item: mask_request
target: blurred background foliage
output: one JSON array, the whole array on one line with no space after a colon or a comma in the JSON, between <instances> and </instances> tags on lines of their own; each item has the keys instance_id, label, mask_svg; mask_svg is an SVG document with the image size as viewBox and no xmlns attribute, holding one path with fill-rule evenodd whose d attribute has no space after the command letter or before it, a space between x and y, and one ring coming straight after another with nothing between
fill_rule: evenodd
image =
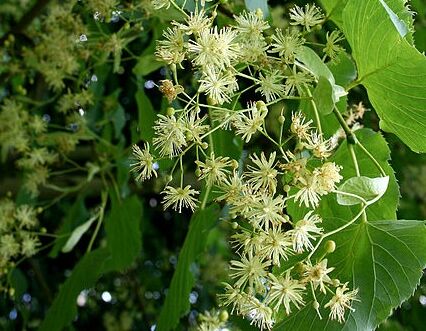
<instances>
[{"instance_id":1,"label":"blurred background foliage","mask_svg":"<svg viewBox=\"0 0 426 331\"><path fill-rule=\"evenodd\" d=\"M129 262L123 257L122 265L79 294L77 300L78 314L68 330L153 330L167 292L188 227L190 215L164 211L160 205L161 179L137 185L129 174L130 144L152 139L152 125L157 113L165 112L168 104L155 87L159 80L170 77L170 73L154 56L155 45L169 21L180 17L174 9L154 11L150 1L86 0L81 1L17 0L3 0L0 4L0 193L2 217L6 217L6 207L18 209L22 206L32 206L37 221L31 228L38 253L27 257L24 251L9 263L2 261L0 275L0 330L33 330L40 325L60 286L69 276L76 263L83 257L88 247L106 247L111 237L124 238L117 229L108 230L108 219L126 217L135 220L136 242L128 244ZM206 250L197 263L190 266L197 281L189 297L191 311L181 322L179 329L185 330L194 325L198 314L215 306L216 294L227 274L227 262L231 254L228 245L229 226L221 223L209 233ZM402 199L398 219L426 219L426 157L412 152L393 135L386 134L392 153L392 164L400 184ZM379 330L423 330L426 320L426 277L411 299L406 302L381 326ZM412 10L416 12L416 46L421 51L426 51L426 3L422 0L412 0ZM306 1L270 1L271 20L275 26L284 27L288 25L283 15L295 3L301 5ZM97 220L69 253L60 252L72 230L94 216ZM218 20L229 21L229 15L244 10L244 1L225 1L219 7ZM370 109L364 88L358 86L349 97L349 103L356 104L361 101ZM365 125L378 131L378 117L369 111L364 118ZM171 164L165 161L159 164L161 174L165 175ZM126 208L114 207L114 199L127 201ZM106 227L96 227L103 221L99 214L105 212ZM250 330L249 326L241 324L241 330ZM326 37L318 32L318 41ZM191 85L190 75L184 78ZM235 320L234 326L242 322Z\"/></svg>"}]
</instances>

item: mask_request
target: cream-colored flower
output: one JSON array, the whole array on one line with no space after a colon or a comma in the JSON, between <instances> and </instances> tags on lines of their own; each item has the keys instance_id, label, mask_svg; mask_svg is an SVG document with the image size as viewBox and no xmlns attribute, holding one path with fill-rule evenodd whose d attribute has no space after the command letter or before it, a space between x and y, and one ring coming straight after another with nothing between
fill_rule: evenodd
<instances>
[{"instance_id":1,"label":"cream-colored flower","mask_svg":"<svg viewBox=\"0 0 426 331\"><path fill-rule=\"evenodd\" d=\"M315 290L318 286L321 292L326 293L325 284L327 283L331 284L332 280L328 274L336 268L332 267L327 269L327 259L325 259L313 266L308 264L304 273L305 278L304 281L311 282Z\"/></svg>"},{"instance_id":2,"label":"cream-colored flower","mask_svg":"<svg viewBox=\"0 0 426 331\"><path fill-rule=\"evenodd\" d=\"M253 299L249 301L245 308L248 310L247 317L250 321L250 325L254 325L262 331L266 329L267 330L271 330L276 321L273 318L273 313L272 309L265 304L258 300L257 298L253 297Z\"/></svg>"},{"instance_id":3,"label":"cream-colored flower","mask_svg":"<svg viewBox=\"0 0 426 331\"><path fill-rule=\"evenodd\" d=\"M321 12L319 8L312 4L306 4L304 8L300 7L296 5L291 9L289 15L292 22L289 24L296 25L300 25L304 26L307 31L310 31L310 28L323 23L324 19L324 15Z\"/></svg>"},{"instance_id":4,"label":"cream-colored flower","mask_svg":"<svg viewBox=\"0 0 426 331\"><path fill-rule=\"evenodd\" d=\"M237 36L237 32L227 27L218 30L216 26L214 28L201 31L195 41L191 39L189 40L188 49L192 53L194 64L203 68L211 66L220 70L230 67L232 62L238 58L239 54L239 47L235 40Z\"/></svg>"},{"instance_id":5,"label":"cream-colored flower","mask_svg":"<svg viewBox=\"0 0 426 331\"><path fill-rule=\"evenodd\" d=\"M272 44L272 49L268 52L273 53L277 53L283 58L284 62L290 64L294 63L295 58L296 54L301 48L305 42L305 39L301 37L301 34L295 29L287 29L284 34L281 29L276 29L275 33L272 36L273 43Z\"/></svg>"},{"instance_id":6,"label":"cream-colored flower","mask_svg":"<svg viewBox=\"0 0 426 331\"><path fill-rule=\"evenodd\" d=\"M222 105L223 103L230 102L234 92L238 90L238 84L236 79L234 75L229 72L225 72L219 71L214 67L208 66L203 71L203 75L199 81L200 84L199 91L205 93L210 97L213 104L217 104Z\"/></svg>"},{"instance_id":7,"label":"cream-colored flower","mask_svg":"<svg viewBox=\"0 0 426 331\"><path fill-rule=\"evenodd\" d=\"M182 187L175 188L171 186L167 186L163 191L164 196L163 200L164 210L172 206L173 209L181 213L182 207L189 208L193 211L196 207L198 200L194 197L200 193L190 187L192 186L188 185L184 188L180 188Z\"/></svg>"},{"instance_id":8,"label":"cream-colored flower","mask_svg":"<svg viewBox=\"0 0 426 331\"><path fill-rule=\"evenodd\" d=\"M182 151L182 147L186 145L185 128L184 123L181 118L177 119L174 115L170 116L158 115L159 118L156 122L154 128L156 135L153 140L153 143L158 150L161 156L173 157L177 155Z\"/></svg>"},{"instance_id":9,"label":"cream-colored flower","mask_svg":"<svg viewBox=\"0 0 426 331\"><path fill-rule=\"evenodd\" d=\"M337 165L333 162L325 162L321 167L314 169L314 174L317 185L317 191L322 195L326 194L336 189L336 184L343 178L340 174L341 166Z\"/></svg>"},{"instance_id":10,"label":"cream-colored flower","mask_svg":"<svg viewBox=\"0 0 426 331\"><path fill-rule=\"evenodd\" d=\"M323 159L327 158L332 155L333 150L337 147L334 140L330 138L331 139L324 139L322 134L321 134L317 132L311 132L305 144L305 147L310 150L312 150L312 153L315 157Z\"/></svg>"},{"instance_id":11,"label":"cream-colored flower","mask_svg":"<svg viewBox=\"0 0 426 331\"><path fill-rule=\"evenodd\" d=\"M153 156L149 153L149 145L147 142L143 150L141 150L139 146L135 144L132 146L133 152L133 163L131 163L131 171L135 173L137 181L142 181L151 178L153 174L156 178L158 176L154 167L154 160Z\"/></svg>"},{"instance_id":12,"label":"cream-colored flower","mask_svg":"<svg viewBox=\"0 0 426 331\"><path fill-rule=\"evenodd\" d=\"M298 180L303 182L303 185L296 194L294 200L296 202L300 201L299 206L303 204L308 208L316 208L321 200L321 195L318 191L318 187L316 181L315 176L310 175L305 173L305 176L298 179Z\"/></svg>"},{"instance_id":13,"label":"cream-colored flower","mask_svg":"<svg viewBox=\"0 0 426 331\"><path fill-rule=\"evenodd\" d=\"M186 55L186 51L184 47L184 32L176 27L172 28L167 28L163 33L164 40L158 41L155 54L158 58L162 60L168 64L172 64L181 65L184 60Z\"/></svg>"},{"instance_id":14,"label":"cream-colored flower","mask_svg":"<svg viewBox=\"0 0 426 331\"><path fill-rule=\"evenodd\" d=\"M264 74L260 73L259 78L259 82L260 86L254 91L259 92L266 98L266 102L270 102L277 99L282 95L285 88L284 84L281 84L283 77L278 70L272 70Z\"/></svg>"},{"instance_id":15,"label":"cream-colored flower","mask_svg":"<svg viewBox=\"0 0 426 331\"><path fill-rule=\"evenodd\" d=\"M304 250L312 250L313 248L311 241L316 239L315 235L321 235L324 229L317 227L316 223L317 224L322 222L321 218L317 215L313 214L313 211L310 211L300 220L295 224L294 229L289 231L291 235L293 244L293 248L295 252L300 253L304 252Z\"/></svg>"},{"instance_id":16,"label":"cream-colored flower","mask_svg":"<svg viewBox=\"0 0 426 331\"><path fill-rule=\"evenodd\" d=\"M345 320L345 309L348 309L352 311L356 311L351 307L352 301L360 301L356 297L359 289L356 289L348 292L347 282L341 287L336 288L335 294L332 298L323 308L330 308L330 312L329 317L332 320L338 320L339 323L343 323Z\"/></svg>"},{"instance_id":17,"label":"cream-colored flower","mask_svg":"<svg viewBox=\"0 0 426 331\"><path fill-rule=\"evenodd\" d=\"M344 36L339 30L335 30L331 32L332 33L327 32L326 37L326 44L324 48L323 47L323 51L332 61L336 59L337 57L344 49L342 46L338 45L339 42L344 40Z\"/></svg>"},{"instance_id":18,"label":"cream-colored flower","mask_svg":"<svg viewBox=\"0 0 426 331\"><path fill-rule=\"evenodd\" d=\"M231 166L232 162L228 157L217 157L212 153L209 158L206 158L205 162L197 161L195 162L197 165L200 172L199 179L205 179L208 186L213 186L211 185L225 183L227 179L227 175L231 172L227 168Z\"/></svg>"},{"instance_id":19,"label":"cream-colored flower","mask_svg":"<svg viewBox=\"0 0 426 331\"><path fill-rule=\"evenodd\" d=\"M36 211L32 206L26 205L21 205L16 209L15 213L15 217L16 219L19 223L19 227L21 228L30 229L37 225L37 222Z\"/></svg>"},{"instance_id":20,"label":"cream-colored flower","mask_svg":"<svg viewBox=\"0 0 426 331\"><path fill-rule=\"evenodd\" d=\"M307 120L300 110L299 111L292 114L292 122L290 128L291 132L297 136L299 140L307 140L310 136L311 124L314 122L311 120Z\"/></svg>"},{"instance_id":21,"label":"cream-colored flower","mask_svg":"<svg viewBox=\"0 0 426 331\"><path fill-rule=\"evenodd\" d=\"M259 241L258 253L265 259L270 260L273 265L279 266L281 265L280 260L288 260L288 256L293 253L291 248L292 244L291 238L288 233L282 230L280 226L279 226L268 229L267 231L261 231L260 234L256 234L257 238L258 236L257 241Z\"/></svg>"},{"instance_id":22,"label":"cream-colored flower","mask_svg":"<svg viewBox=\"0 0 426 331\"><path fill-rule=\"evenodd\" d=\"M234 17L237 24L235 27L237 31L243 34L250 36L256 35L260 35L269 28L268 22L263 19L263 15L259 15L258 12L254 11L248 12L244 11L239 15Z\"/></svg>"},{"instance_id":23,"label":"cream-colored flower","mask_svg":"<svg viewBox=\"0 0 426 331\"><path fill-rule=\"evenodd\" d=\"M261 291L264 287L264 283L263 281L267 275L266 268L270 265L270 261L262 261L259 256L255 255L253 256L242 256L241 261L235 260L231 260L230 265L231 274L231 278L236 279L235 286L239 288L244 289L248 285L249 289L252 290Z\"/></svg>"},{"instance_id":24,"label":"cream-colored flower","mask_svg":"<svg viewBox=\"0 0 426 331\"><path fill-rule=\"evenodd\" d=\"M262 151L260 158L255 154L249 157L255 166L248 165L248 171L245 175L249 178L248 183L257 191L261 189L270 192L271 194L275 194L277 183L276 175L277 177L278 171L274 168L275 164L276 152L271 152L268 160Z\"/></svg>"},{"instance_id":25,"label":"cream-colored flower","mask_svg":"<svg viewBox=\"0 0 426 331\"><path fill-rule=\"evenodd\" d=\"M248 214L248 221L253 227L267 231L271 228L278 227L282 224L286 222L286 220L283 215L283 212L285 204L283 197L279 195L275 198L267 194L263 194L253 199L254 203L251 210Z\"/></svg>"},{"instance_id":26,"label":"cream-colored flower","mask_svg":"<svg viewBox=\"0 0 426 331\"><path fill-rule=\"evenodd\" d=\"M203 31L207 30L211 27L212 21L212 17L207 17L204 9L198 10L200 11L191 12L189 16L185 20L185 24L177 22L171 22L186 34L189 35L195 34L198 35Z\"/></svg>"},{"instance_id":27,"label":"cream-colored flower","mask_svg":"<svg viewBox=\"0 0 426 331\"><path fill-rule=\"evenodd\" d=\"M266 105L262 102L253 103L253 102L249 104L246 112L239 112L234 121L233 120L233 125L236 129L236 133L242 136L242 139L247 143L251 140L252 136L258 131L262 130L265 118L268 112Z\"/></svg>"},{"instance_id":28,"label":"cream-colored flower","mask_svg":"<svg viewBox=\"0 0 426 331\"><path fill-rule=\"evenodd\" d=\"M188 111L181 117L185 131L185 137L187 142L193 141L200 145L202 144L202 137L207 133L210 128L210 126L206 124L202 124L207 120L207 116L199 117L199 112L193 109Z\"/></svg>"},{"instance_id":29,"label":"cream-colored flower","mask_svg":"<svg viewBox=\"0 0 426 331\"><path fill-rule=\"evenodd\" d=\"M286 314L289 315L291 312L291 304L295 306L298 309L305 304L302 296L306 290L306 286L302 283L295 279L291 279L290 272L286 272L285 274L277 277L272 274L269 274L270 282L270 288L266 298L265 303L269 305L273 305L273 310L277 312L282 304L285 309Z\"/></svg>"}]
</instances>

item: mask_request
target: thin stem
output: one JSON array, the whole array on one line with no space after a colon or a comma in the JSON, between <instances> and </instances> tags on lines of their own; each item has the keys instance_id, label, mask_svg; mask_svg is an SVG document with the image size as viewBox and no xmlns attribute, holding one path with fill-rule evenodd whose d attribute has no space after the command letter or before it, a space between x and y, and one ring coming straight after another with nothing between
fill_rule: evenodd
<instances>
[{"instance_id":1,"label":"thin stem","mask_svg":"<svg viewBox=\"0 0 426 331\"><path fill-rule=\"evenodd\" d=\"M316 121L317 125L317 128L320 135L322 136L323 134L320 118L318 109L317 108L316 104L312 97L312 94L308 87L306 87L306 89L308 96L312 99L310 100L313 108Z\"/></svg>"},{"instance_id":2,"label":"thin stem","mask_svg":"<svg viewBox=\"0 0 426 331\"><path fill-rule=\"evenodd\" d=\"M380 172L383 177L386 177L387 175L386 173L379 163L371 153L363 146L359 140L356 140L356 143L359 147L375 165Z\"/></svg>"},{"instance_id":3,"label":"thin stem","mask_svg":"<svg viewBox=\"0 0 426 331\"><path fill-rule=\"evenodd\" d=\"M347 146L351 156L355 169L356 175L358 177L360 177L360 171L356 155L354 149L353 145L351 144L347 144Z\"/></svg>"},{"instance_id":4,"label":"thin stem","mask_svg":"<svg viewBox=\"0 0 426 331\"><path fill-rule=\"evenodd\" d=\"M310 253L305 259L305 260L309 260L319 247L323 240L328 237L332 235L341 231L347 227L353 224L364 212L367 207L368 206L364 205L361 210L352 220L340 227L334 230L322 235L314 248Z\"/></svg>"},{"instance_id":5,"label":"thin stem","mask_svg":"<svg viewBox=\"0 0 426 331\"><path fill-rule=\"evenodd\" d=\"M212 186L208 185L206 187L206 191L204 196L203 199L201 206L202 211L205 207L207 203L208 197L210 193L211 187Z\"/></svg>"},{"instance_id":6,"label":"thin stem","mask_svg":"<svg viewBox=\"0 0 426 331\"><path fill-rule=\"evenodd\" d=\"M348 125L339 111L336 106L334 106L333 111L336 117L345 133L349 142L353 144L355 141L355 137L352 131L349 127Z\"/></svg>"},{"instance_id":7,"label":"thin stem","mask_svg":"<svg viewBox=\"0 0 426 331\"><path fill-rule=\"evenodd\" d=\"M99 212L98 220L93 234L91 238L87 249L86 254L90 252L98 233L104 217L104 211L106 206L107 200L107 194L104 190L102 193L102 203Z\"/></svg>"},{"instance_id":8,"label":"thin stem","mask_svg":"<svg viewBox=\"0 0 426 331\"><path fill-rule=\"evenodd\" d=\"M363 198L362 197L352 193L351 193L337 190L333 190L332 193L339 194L347 196L353 197L361 201L362 203L367 204L367 201Z\"/></svg>"}]
</instances>

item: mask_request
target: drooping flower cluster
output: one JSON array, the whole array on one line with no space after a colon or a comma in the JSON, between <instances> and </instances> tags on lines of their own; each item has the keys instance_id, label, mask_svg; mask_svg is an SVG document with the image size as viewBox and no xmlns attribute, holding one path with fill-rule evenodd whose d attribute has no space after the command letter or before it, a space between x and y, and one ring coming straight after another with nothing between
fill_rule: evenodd
<instances>
[{"instance_id":1,"label":"drooping flower cluster","mask_svg":"<svg viewBox=\"0 0 426 331\"><path fill-rule=\"evenodd\" d=\"M317 257L316 252L325 234L322 226L323 220L316 211L323 197L335 191L342 178L340 174L341 166L329 160L337 146L336 140L324 137L318 117L307 118L304 111L282 111L277 120L280 133L271 133L266 120L275 120L270 108L288 99L313 101L309 92L319 79L297 59L305 44L305 35L314 27L323 23L324 18L317 7L308 5L303 8L295 7L290 13L291 25L303 27L305 34L293 26L286 30L277 29L268 39L265 32L270 28L261 11L244 12L235 17L235 25L219 27L215 25L216 7L197 6L194 12L187 14L184 22L172 22L173 28L167 28L157 46L156 56L170 66L172 80L162 80L159 88L171 105L164 114L159 114L154 126L153 149L146 142L143 149L134 146L133 170L139 182L161 174L164 170L155 168L155 163L167 158L174 160L171 170L167 171L166 184L163 193L163 207L176 210L204 208L212 191L215 201L227 205L227 214L238 231L231 236L231 243L238 257L230 261L230 282L225 284L225 293L219 295L221 305L230 307L232 313L240 314L261 329L271 329L283 311L288 315L310 303L319 314L319 302L328 296L331 301L321 308L330 308L330 318L343 321L345 310L355 298L356 290L344 295L346 287L340 288L340 281L332 278L334 267L329 265L326 256ZM247 158L233 159L215 144L215 132L231 131L233 135L246 144L258 139L271 142L274 149L267 148L249 154ZM179 73L182 68L193 68L194 87L180 85ZM184 163L190 155L194 155L195 176L205 187L186 177ZM329 58L334 58L339 49L330 45L339 39L339 35L329 35L329 44L324 51ZM291 204L306 209L302 217L294 219L286 212ZM329 296L335 287L338 298ZM286 117L290 119L290 125L286 125ZM209 321L217 320L209 315ZM199 194L204 198L198 202Z\"/></svg>"},{"instance_id":2,"label":"drooping flower cluster","mask_svg":"<svg viewBox=\"0 0 426 331\"><path fill-rule=\"evenodd\" d=\"M36 231L38 227L37 210L31 206L26 204L16 205L10 198L3 198L0 202L0 278L3 283L3 277L20 258L30 257L37 253L40 243L38 236ZM4 284L0 283L0 291L6 290Z\"/></svg>"}]
</instances>

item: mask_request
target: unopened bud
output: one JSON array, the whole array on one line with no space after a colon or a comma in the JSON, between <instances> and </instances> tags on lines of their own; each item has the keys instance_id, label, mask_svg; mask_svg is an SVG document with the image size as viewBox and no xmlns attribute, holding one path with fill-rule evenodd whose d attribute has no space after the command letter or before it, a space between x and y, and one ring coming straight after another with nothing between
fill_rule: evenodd
<instances>
[{"instance_id":1,"label":"unopened bud","mask_svg":"<svg viewBox=\"0 0 426 331\"><path fill-rule=\"evenodd\" d=\"M231 166L233 169L237 169L239 166L239 164L237 160L233 159L231 162Z\"/></svg>"},{"instance_id":2,"label":"unopened bud","mask_svg":"<svg viewBox=\"0 0 426 331\"><path fill-rule=\"evenodd\" d=\"M316 301L314 301L313 304L312 303L314 309L317 310L321 307L320 306L318 302Z\"/></svg>"},{"instance_id":3,"label":"unopened bud","mask_svg":"<svg viewBox=\"0 0 426 331\"><path fill-rule=\"evenodd\" d=\"M166 177L165 175L165 179L167 183L171 182L173 178L171 175L167 175Z\"/></svg>"},{"instance_id":4,"label":"unopened bud","mask_svg":"<svg viewBox=\"0 0 426 331\"><path fill-rule=\"evenodd\" d=\"M169 116L173 116L175 113L175 109L172 107L168 107L166 111L167 115Z\"/></svg>"},{"instance_id":5,"label":"unopened bud","mask_svg":"<svg viewBox=\"0 0 426 331\"><path fill-rule=\"evenodd\" d=\"M237 222L232 222L231 226L233 230L234 228L234 230L238 229L239 225Z\"/></svg>"},{"instance_id":6,"label":"unopened bud","mask_svg":"<svg viewBox=\"0 0 426 331\"><path fill-rule=\"evenodd\" d=\"M301 274L305 271L305 267L303 263L299 262L297 263L296 263L294 267L294 271L299 274Z\"/></svg>"},{"instance_id":7,"label":"unopened bud","mask_svg":"<svg viewBox=\"0 0 426 331\"><path fill-rule=\"evenodd\" d=\"M266 106L266 104L262 101L261 100L256 102L256 107L259 111L265 108Z\"/></svg>"},{"instance_id":8,"label":"unopened bud","mask_svg":"<svg viewBox=\"0 0 426 331\"><path fill-rule=\"evenodd\" d=\"M280 124L284 124L285 120L285 117L282 115L281 114L278 118L278 120Z\"/></svg>"},{"instance_id":9,"label":"unopened bud","mask_svg":"<svg viewBox=\"0 0 426 331\"><path fill-rule=\"evenodd\" d=\"M202 142L201 146L203 149L207 149L209 147L208 143L204 142Z\"/></svg>"},{"instance_id":10,"label":"unopened bud","mask_svg":"<svg viewBox=\"0 0 426 331\"><path fill-rule=\"evenodd\" d=\"M341 284L339 279L332 279L332 285L335 287L337 287Z\"/></svg>"},{"instance_id":11,"label":"unopened bud","mask_svg":"<svg viewBox=\"0 0 426 331\"><path fill-rule=\"evenodd\" d=\"M332 253L334 252L336 247L336 243L332 240L328 240L325 244L325 249L327 253Z\"/></svg>"},{"instance_id":12,"label":"unopened bud","mask_svg":"<svg viewBox=\"0 0 426 331\"><path fill-rule=\"evenodd\" d=\"M226 310L222 310L219 315L219 318L221 322L226 322L228 320L229 316L228 312Z\"/></svg>"},{"instance_id":13,"label":"unopened bud","mask_svg":"<svg viewBox=\"0 0 426 331\"><path fill-rule=\"evenodd\" d=\"M263 11L259 8L257 8L255 14L259 19L263 19Z\"/></svg>"},{"instance_id":14,"label":"unopened bud","mask_svg":"<svg viewBox=\"0 0 426 331\"><path fill-rule=\"evenodd\" d=\"M291 189L290 185L286 185L288 184L284 185L284 187L283 188L286 193L288 193Z\"/></svg>"},{"instance_id":15,"label":"unopened bud","mask_svg":"<svg viewBox=\"0 0 426 331\"><path fill-rule=\"evenodd\" d=\"M201 175L201 171L198 167L195 171L195 175L198 177L202 176Z\"/></svg>"}]
</instances>

